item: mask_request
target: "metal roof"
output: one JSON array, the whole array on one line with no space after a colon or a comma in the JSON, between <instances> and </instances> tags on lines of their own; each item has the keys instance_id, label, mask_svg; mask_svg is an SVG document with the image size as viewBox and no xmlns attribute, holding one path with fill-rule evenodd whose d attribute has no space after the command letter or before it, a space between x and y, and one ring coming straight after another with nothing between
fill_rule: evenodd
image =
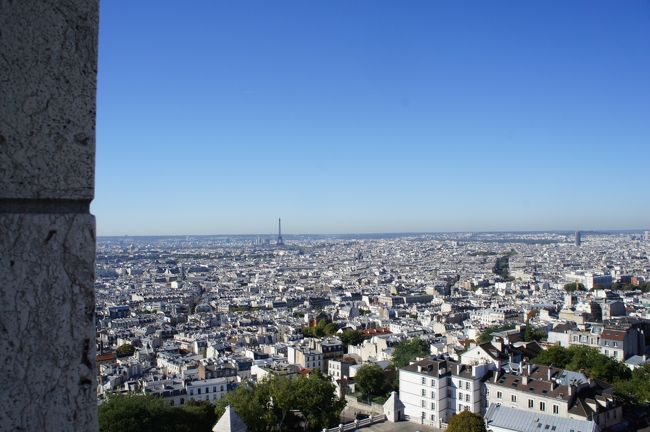
<instances>
[{"instance_id":1,"label":"metal roof","mask_svg":"<svg viewBox=\"0 0 650 432\"><path fill-rule=\"evenodd\" d=\"M528 411L521 410L497 404L491 404L486 412L485 419L488 431L492 427L515 432L600 432L598 426L592 421L588 421L572 419Z\"/></svg>"}]
</instances>

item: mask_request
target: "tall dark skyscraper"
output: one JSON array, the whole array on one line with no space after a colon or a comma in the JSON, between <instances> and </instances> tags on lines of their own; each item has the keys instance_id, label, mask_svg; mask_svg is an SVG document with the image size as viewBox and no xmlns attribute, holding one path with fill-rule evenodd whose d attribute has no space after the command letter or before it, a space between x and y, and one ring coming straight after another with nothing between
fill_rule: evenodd
<instances>
[{"instance_id":1,"label":"tall dark skyscraper","mask_svg":"<svg viewBox=\"0 0 650 432\"><path fill-rule=\"evenodd\" d=\"M580 231L576 231L575 234L575 244L576 246L580 246L581 244L581 233Z\"/></svg>"},{"instance_id":2,"label":"tall dark skyscraper","mask_svg":"<svg viewBox=\"0 0 650 432\"><path fill-rule=\"evenodd\" d=\"M277 245L284 245L284 244L281 232L281 218L279 218L278 221L278 232Z\"/></svg>"}]
</instances>

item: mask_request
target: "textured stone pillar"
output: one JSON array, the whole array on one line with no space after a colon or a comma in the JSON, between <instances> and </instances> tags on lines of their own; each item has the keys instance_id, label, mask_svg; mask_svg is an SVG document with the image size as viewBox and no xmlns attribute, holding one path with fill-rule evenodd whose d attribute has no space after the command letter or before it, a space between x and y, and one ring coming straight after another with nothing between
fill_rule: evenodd
<instances>
[{"instance_id":1,"label":"textured stone pillar","mask_svg":"<svg viewBox=\"0 0 650 432\"><path fill-rule=\"evenodd\" d=\"M94 191L95 117L98 13L98 0L0 0L0 431L97 431L95 368L94 283L95 244L95 220L88 210Z\"/></svg>"}]
</instances>

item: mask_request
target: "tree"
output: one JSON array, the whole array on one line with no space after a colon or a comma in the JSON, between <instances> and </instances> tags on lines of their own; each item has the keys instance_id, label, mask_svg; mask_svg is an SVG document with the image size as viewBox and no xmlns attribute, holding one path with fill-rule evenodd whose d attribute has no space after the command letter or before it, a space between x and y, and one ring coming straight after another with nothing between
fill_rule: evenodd
<instances>
[{"instance_id":1,"label":"tree","mask_svg":"<svg viewBox=\"0 0 650 432\"><path fill-rule=\"evenodd\" d=\"M468 411L464 411L456 415L452 416L448 423L447 432L487 432L484 420L480 415L472 413Z\"/></svg>"},{"instance_id":2,"label":"tree","mask_svg":"<svg viewBox=\"0 0 650 432\"><path fill-rule=\"evenodd\" d=\"M625 400L630 405L642 405L650 401L650 365L646 364L633 370L631 374L631 379L627 380L617 380L614 384L615 392L618 397Z\"/></svg>"},{"instance_id":3,"label":"tree","mask_svg":"<svg viewBox=\"0 0 650 432\"><path fill-rule=\"evenodd\" d=\"M402 341L396 345L393 352L392 361L393 365L398 369L406 366L417 357L425 357L430 355L430 348L427 342L418 338L411 339Z\"/></svg>"},{"instance_id":4,"label":"tree","mask_svg":"<svg viewBox=\"0 0 650 432\"><path fill-rule=\"evenodd\" d=\"M620 362L600 353L597 349L590 347L580 345L570 346L568 350L572 360L566 366L567 369L576 371L585 370L585 373L592 378L604 380L612 383L616 379L629 379L631 375L629 368Z\"/></svg>"},{"instance_id":5,"label":"tree","mask_svg":"<svg viewBox=\"0 0 650 432\"><path fill-rule=\"evenodd\" d=\"M532 360L536 363L546 365L553 365L560 368L565 368L567 364L571 361L571 356L566 348L558 345L557 346L553 346L543 351L536 357Z\"/></svg>"},{"instance_id":6,"label":"tree","mask_svg":"<svg viewBox=\"0 0 650 432\"><path fill-rule=\"evenodd\" d=\"M362 343L364 339L361 332L357 330L346 330L341 334L340 338L344 346L354 345L358 345Z\"/></svg>"},{"instance_id":7,"label":"tree","mask_svg":"<svg viewBox=\"0 0 650 432\"><path fill-rule=\"evenodd\" d=\"M297 409L300 411L305 422L305 430L310 431L318 431L340 424L340 414L346 404L345 400L339 399L335 392L335 387L329 378L322 375L319 370L315 370L306 377L301 377L293 381L295 385L293 390L295 394L297 402ZM294 427L287 430L296 430Z\"/></svg>"},{"instance_id":8,"label":"tree","mask_svg":"<svg viewBox=\"0 0 650 432\"><path fill-rule=\"evenodd\" d=\"M255 384L246 384L229 393L217 402L216 413L218 418L222 415L227 405L231 405L240 416L250 432L283 431L293 431L298 430L317 431L338 424L341 411L345 405L345 401L337 398L335 391L335 386L317 370L306 376L302 376L292 380L285 377L272 377Z\"/></svg>"},{"instance_id":9,"label":"tree","mask_svg":"<svg viewBox=\"0 0 650 432\"><path fill-rule=\"evenodd\" d=\"M204 431L206 432L211 431L217 421L217 418L215 414L214 408L208 401L189 401L186 405L182 406L182 410L186 419L183 423L187 425L189 431Z\"/></svg>"},{"instance_id":10,"label":"tree","mask_svg":"<svg viewBox=\"0 0 650 432\"><path fill-rule=\"evenodd\" d=\"M514 325L510 324L505 325L488 327L481 333L477 341L480 344L490 342L492 339L492 333L499 332L514 329Z\"/></svg>"},{"instance_id":11,"label":"tree","mask_svg":"<svg viewBox=\"0 0 650 432\"><path fill-rule=\"evenodd\" d=\"M268 402L254 384L244 384L229 392L216 403L215 413L218 419L224 414L227 405L231 405L246 425L249 432L266 432L268 419L266 411L266 405Z\"/></svg>"},{"instance_id":12,"label":"tree","mask_svg":"<svg viewBox=\"0 0 650 432\"><path fill-rule=\"evenodd\" d=\"M387 388L384 372L377 364L368 364L361 367L356 373L355 380L357 386L365 398L369 398L373 396L380 396L386 394Z\"/></svg>"},{"instance_id":13,"label":"tree","mask_svg":"<svg viewBox=\"0 0 650 432\"><path fill-rule=\"evenodd\" d=\"M134 346L128 343L127 343L120 345L116 350L116 355L119 357L132 356L135 352L135 348Z\"/></svg>"},{"instance_id":14,"label":"tree","mask_svg":"<svg viewBox=\"0 0 650 432\"><path fill-rule=\"evenodd\" d=\"M565 291L569 292L580 291L585 291L585 286L581 283L577 283L573 282L575 283L568 283L564 285L564 287Z\"/></svg>"},{"instance_id":15,"label":"tree","mask_svg":"<svg viewBox=\"0 0 650 432\"><path fill-rule=\"evenodd\" d=\"M161 398L147 395L114 395L98 407L99 421L99 432L152 432L156 431L169 432L209 432L216 422L213 408L206 402L191 402L186 406L179 408L170 406L168 402Z\"/></svg>"},{"instance_id":16,"label":"tree","mask_svg":"<svg viewBox=\"0 0 650 432\"><path fill-rule=\"evenodd\" d=\"M528 342L533 341L540 341L546 338L547 337L546 333L541 330L542 329L535 328L529 324L526 324L524 336L524 340Z\"/></svg>"},{"instance_id":17,"label":"tree","mask_svg":"<svg viewBox=\"0 0 650 432\"><path fill-rule=\"evenodd\" d=\"M567 349L560 346L554 346L540 353L533 361L538 364L553 365L565 369L575 371L583 371L585 375L591 378L603 380L612 383L618 380L622 380L629 379L631 375L629 368L622 363L602 354L596 349L591 347L580 345L574 345Z\"/></svg>"}]
</instances>

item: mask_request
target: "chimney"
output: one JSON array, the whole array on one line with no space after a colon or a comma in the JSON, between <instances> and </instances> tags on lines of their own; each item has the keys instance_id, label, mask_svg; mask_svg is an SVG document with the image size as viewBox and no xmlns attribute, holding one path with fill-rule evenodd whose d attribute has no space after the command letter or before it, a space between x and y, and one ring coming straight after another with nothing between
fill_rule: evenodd
<instances>
[{"instance_id":1,"label":"chimney","mask_svg":"<svg viewBox=\"0 0 650 432\"><path fill-rule=\"evenodd\" d=\"M523 375L522 378L522 384L524 385L528 385L528 381L529 379L527 375Z\"/></svg>"},{"instance_id":2,"label":"chimney","mask_svg":"<svg viewBox=\"0 0 650 432\"><path fill-rule=\"evenodd\" d=\"M531 364L527 364L527 372L528 376L530 376L532 372L532 366Z\"/></svg>"},{"instance_id":3,"label":"chimney","mask_svg":"<svg viewBox=\"0 0 650 432\"><path fill-rule=\"evenodd\" d=\"M552 365L549 365L547 369L547 380L550 381L552 376Z\"/></svg>"}]
</instances>

